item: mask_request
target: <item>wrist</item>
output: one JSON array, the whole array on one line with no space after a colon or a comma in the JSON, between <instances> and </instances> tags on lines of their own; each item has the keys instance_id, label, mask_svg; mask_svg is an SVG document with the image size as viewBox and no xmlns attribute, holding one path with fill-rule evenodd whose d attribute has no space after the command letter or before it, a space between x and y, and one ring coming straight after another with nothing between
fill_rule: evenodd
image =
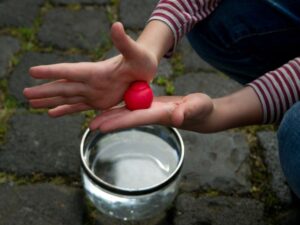
<instances>
[{"instance_id":1,"label":"wrist","mask_svg":"<svg viewBox=\"0 0 300 225\"><path fill-rule=\"evenodd\" d=\"M146 26L142 33L139 37L137 41L137 43L144 47L145 48L152 53L156 60L157 60L158 63L161 59L171 47L173 45L174 39L171 29L164 23L158 20L151 20Z\"/></svg>"},{"instance_id":2,"label":"wrist","mask_svg":"<svg viewBox=\"0 0 300 225\"><path fill-rule=\"evenodd\" d=\"M262 111L260 102L256 94L251 87L246 87L230 95L219 98L213 99L214 108L213 117L212 121L216 124L214 125L215 129L219 131L231 128L243 126L247 125L260 124L262 119Z\"/></svg>"}]
</instances>

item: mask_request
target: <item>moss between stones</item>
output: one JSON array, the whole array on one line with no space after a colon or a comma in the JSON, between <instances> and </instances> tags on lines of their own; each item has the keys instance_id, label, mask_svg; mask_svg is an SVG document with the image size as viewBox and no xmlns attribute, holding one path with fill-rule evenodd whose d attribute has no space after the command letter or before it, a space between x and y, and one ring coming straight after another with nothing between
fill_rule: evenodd
<instances>
[{"instance_id":1,"label":"moss between stones","mask_svg":"<svg viewBox=\"0 0 300 225\"><path fill-rule=\"evenodd\" d=\"M117 21L119 17L118 15L119 13L120 0L111 0L110 4L106 6L106 8L108 15L109 21L112 23Z\"/></svg>"},{"instance_id":2,"label":"moss between stones","mask_svg":"<svg viewBox=\"0 0 300 225\"><path fill-rule=\"evenodd\" d=\"M185 69L184 65L182 61L182 56L179 52L175 52L172 57L171 59L171 63L174 73L173 71L173 75L176 77L179 76L184 75L185 71Z\"/></svg>"},{"instance_id":3,"label":"moss between stones","mask_svg":"<svg viewBox=\"0 0 300 225\"><path fill-rule=\"evenodd\" d=\"M5 136L8 129L8 121L9 119L13 114L18 105L17 101L12 97L8 95L7 87L8 83L6 79L2 79L4 80L0 80L0 144L3 144L5 140Z\"/></svg>"},{"instance_id":4,"label":"moss between stones","mask_svg":"<svg viewBox=\"0 0 300 225\"><path fill-rule=\"evenodd\" d=\"M0 31L0 34L9 35L14 37L18 39L21 43L21 50L18 54L18 56L22 53L26 52L27 51L43 51L48 52L53 50L51 46L46 47L46 48L39 45L37 38L37 34L42 22L42 15L47 12L49 8L48 3L46 3L42 6L38 15L35 19L33 23L32 27L20 27L14 28L16 27L11 27L5 28Z\"/></svg>"},{"instance_id":5,"label":"moss between stones","mask_svg":"<svg viewBox=\"0 0 300 225\"><path fill-rule=\"evenodd\" d=\"M71 3L73 4L69 4L65 7L69 10L74 11L78 11L82 9L82 7L80 3Z\"/></svg>"},{"instance_id":6,"label":"moss between stones","mask_svg":"<svg viewBox=\"0 0 300 225\"><path fill-rule=\"evenodd\" d=\"M82 131L84 131L88 128L89 124L93 118L97 115L97 111L95 110L89 110L81 113L85 116L85 121L82 126Z\"/></svg>"},{"instance_id":7,"label":"moss between stones","mask_svg":"<svg viewBox=\"0 0 300 225\"><path fill-rule=\"evenodd\" d=\"M106 53L112 48L112 44L111 40L107 38L104 44L103 45L96 48L89 53L89 57L94 61L98 61L102 59L105 54Z\"/></svg>"},{"instance_id":8,"label":"moss between stones","mask_svg":"<svg viewBox=\"0 0 300 225\"><path fill-rule=\"evenodd\" d=\"M261 201L264 205L264 211L266 220L269 224L273 224L273 220L274 216L278 213L282 206L279 200L273 192L271 188L270 181L271 177L268 173L266 165L265 165L261 147L259 146L257 136L257 132L262 131L274 131L275 129L273 125L261 125L257 126L250 126L238 129L246 135L250 149L250 161L251 175L250 180L252 184L251 192L251 196L255 199Z\"/></svg>"},{"instance_id":9,"label":"moss between stones","mask_svg":"<svg viewBox=\"0 0 300 225\"><path fill-rule=\"evenodd\" d=\"M44 2L44 3L40 8L40 14L43 15L44 15L49 11L54 8L53 4L48 0Z\"/></svg>"},{"instance_id":10,"label":"moss between stones","mask_svg":"<svg viewBox=\"0 0 300 225\"><path fill-rule=\"evenodd\" d=\"M173 95L175 91L175 88L173 84L172 80L160 75L157 75L153 81L153 83L157 84L158 85L163 86L165 87L165 91L167 95Z\"/></svg>"},{"instance_id":11,"label":"moss between stones","mask_svg":"<svg viewBox=\"0 0 300 225\"><path fill-rule=\"evenodd\" d=\"M0 172L0 184L8 183L12 182L16 184L17 185L24 185L40 183L50 183L56 185L65 185L75 187L81 187L81 182L78 177L74 177L56 176L48 176L41 173L35 173L30 176L19 176L13 173Z\"/></svg>"},{"instance_id":12,"label":"moss between stones","mask_svg":"<svg viewBox=\"0 0 300 225\"><path fill-rule=\"evenodd\" d=\"M96 223L96 219L98 211L91 201L86 197L85 196L84 203L85 208L84 217L84 225L94 225Z\"/></svg>"}]
</instances>

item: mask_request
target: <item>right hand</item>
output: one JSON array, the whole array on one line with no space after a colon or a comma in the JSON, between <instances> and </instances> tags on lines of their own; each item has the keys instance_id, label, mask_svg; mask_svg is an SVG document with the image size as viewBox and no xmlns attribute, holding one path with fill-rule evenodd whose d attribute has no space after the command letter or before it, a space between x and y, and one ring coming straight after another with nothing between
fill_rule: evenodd
<instances>
[{"instance_id":1,"label":"right hand","mask_svg":"<svg viewBox=\"0 0 300 225\"><path fill-rule=\"evenodd\" d=\"M152 124L158 124L166 126L170 126L188 130L196 131L205 133L210 132L214 129L214 124L215 120L213 116L215 112L215 107L212 99L204 93L194 93L186 96L165 96L155 97L150 108L130 111L125 107L114 108L101 113L92 120L89 127L92 130L98 129L103 132L110 132L114 130L136 127L137 126Z\"/></svg>"},{"instance_id":2,"label":"right hand","mask_svg":"<svg viewBox=\"0 0 300 225\"><path fill-rule=\"evenodd\" d=\"M131 82L138 80L144 80L148 82L152 80L156 72L158 64L158 59L150 50L130 38L125 32L121 23L117 22L112 25L111 32L112 41L121 54L117 56L104 61L96 62L64 63L49 65L44 65L32 67L29 72L33 78L40 79L49 79L54 81L37 86L24 89L24 95L28 98L30 105L34 108L51 108L48 112L50 116L57 117L76 112L92 109L102 110L107 109L116 105L122 101L124 93Z\"/></svg>"}]
</instances>

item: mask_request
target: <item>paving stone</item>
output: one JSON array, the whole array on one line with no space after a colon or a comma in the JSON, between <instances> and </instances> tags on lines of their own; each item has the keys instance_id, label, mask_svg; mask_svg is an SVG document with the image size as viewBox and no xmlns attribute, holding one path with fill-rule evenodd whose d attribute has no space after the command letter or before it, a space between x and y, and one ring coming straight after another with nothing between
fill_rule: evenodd
<instances>
[{"instance_id":1,"label":"paving stone","mask_svg":"<svg viewBox=\"0 0 300 225\"><path fill-rule=\"evenodd\" d=\"M158 2L157 0L145 0L141 1L131 0L123 0L121 1L120 2L120 9L119 7L120 15L120 20L124 25L127 29L143 29L151 15L151 14L155 7Z\"/></svg>"},{"instance_id":2,"label":"paving stone","mask_svg":"<svg viewBox=\"0 0 300 225\"><path fill-rule=\"evenodd\" d=\"M250 177L249 157L250 151L244 135L240 133L222 132L211 134L201 134L194 132L180 130L185 146L186 154L182 174L182 179L181 188L183 191L216 190L228 193L248 193L251 187L251 184L248 178Z\"/></svg>"},{"instance_id":3,"label":"paving stone","mask_svg":"<svg viewBox=\"0 0 300 225\"><path fill-rule=\"evenodd\" d=\"M198 73L191 73L181 76L176 79L174 83L175 89L175 95L185 95L196 92L200 92L208 94L211 97L220 97L233 92L240 89L242 86L238 83L233 80L228 78L223 75L218 74L214 73L206 73L200 72Z\"/></svg>"},{"instance_id":4,"label":"paving stone","mask_svg":"<svg viewBox=\"0 0 300 225\"><path fill-rule=\"evenodd\" d=\"M126 221L110 217L97 212L96 217L96 221L95 225L171 225L170 222L167 221L166 214L164 213L162 213L154 217L149 219L145 219L140 221Z\"/></svg>"},{"instance_id":5,"label":"paving stone","mask_svg":"<svg viewBox=\"0 0 300 225\"><path fill-rule=\"evenodd\" d=\"M273 191L276 195L279 200L284 204L291 204L292 202L292 195L290 190L287 184L280 164L279 155L278 143L277 139L276 134L277 133L269 131L265 131L263 132L259 132L257 135L260 144L263 148L263 153L266 164L267 164L267 168L268 172L271 176L271 186Z\"/></svg>"},{"instance_id":6,"label":"paving stone","mask_svg":"<svg viewBox=\"0 0 300 225\"><path fill-rule=\"evenodd\" d=\"M16 53L20 48L20 44L18 40L14 38L7 36L0 36L0 47L1 51L0 58L0 78L2 78L6 75L9 64L10 61L14 53Z\"/></svg>"},{"instance_id":7,"label":"paving stone","mask_svg":"<svg viewBox=\"0 0 300 225\"><path fill-rule=\"evenodd\" d=\"M105 4L110 2L110 0L51 0L52 3L57 4L76 4L74 3L83 4Z\"/></svg>"},{"instance_id":8,"label":"paving stone","mask_svg":"<svg viewBox=\"0 0 300 225\"><path fill-rule=\"evenodd\" d=\"M158 65L157 73L155 74L162 76L167 77L165 78L170 78L172 76L173 72L172 66L171 65L168 59L163 58L160 62L159 67Z\"/></svg>"},{"instance_id":9,"label":"paving stone","mask_svg":"<svg viewBox=\"0 0 300 225\"><path fill-rule=\"evenodd\" d=\"M48 117L46 114L32 114L22 111L14 115L11 119L9 125L10 125L3 148L0 152L0 170L6 172L15 173L19 175L30 175L34 173L42 173L52 175L58 175L56 174L78 176L80 165L79 148L80 144L81 126L84 121L84 117L79 115L75 116L67 116L60 118L53 119Z\"/></svg>"},{"instance_id":10,"label":"paving stone","mask_svg":"<svg viewBox=\"0 0 300 225\"><path fill-rule=\"evenodd\" d=\"M33 86L46 82L43 80L39 80L31 78L27 70L32 66L49 64L65 62L72 62L89 61L88 57L78 55L70 56L66 56L57 54L39 53L30 52L25 54L24 54L20 61L20 63L13 72L10 77L9 82L9 93L16 98L20 103L26 103L27 101L23 95L23 88Z\"/></svg>"},{"instance_id":11,"label":"paving stone","mask_svg":"<svg viewBox=\"0 0 300 225\"><path fill-rule=\"evenodd\" d=\"M54 9L47 13L44 19L43 18L44 23L42 25L38 34L38 37L44 45L51 45L62 49L75 48L79 48L88 50L92 50L108 43L108 38L107 34L110 28L109 21L104 9L87 9L76 11L72 11L65 9L58 8L60 9Z\"/></svg>"},{"instance_id":12,"label":"paving stone","mask_svg":"<svg viewBox=\"0 0 300 225\"><path fill-rule=\"evenodd\" d=\"M154 96L164 96L166 95L165 88L166 87L155 84L151 83L153 84L150 85L152 90L154 94Z\"/></svg>"},{"instance_id":13,"label":"paving stone","mask_svg":"<svg viewBox=\"0 0 300 225\"><path fill-rule=\"evenodd\" d=\"M6 184L0 186L0 224L7 225L54 225L65 225L69 224L76 225L83 225L82 194L80 190L68 187L61 187L50 184L42 184L19 186Z\"/></svg>"},{"instance_id":14,"label":"paving stone","mask_svg":"<svg viewBox=\"0 0 300 225\"><path fill-rule=\"evenodd\" d=\"M264 224L263 219L263 204L255 200L244 198L226 197L222 196L218 197L202 197L196 198L191 195L185 194L181 194L177 199L176 205L177 211L177 215L175 216L174 223L176 225L238 225L260 225Z\"/></svg>"},{"instance_id":15,"label":"paving stone","mask_svg":"<svg viewBox=\"0 0 300 225\"><path fill-rule=\"evenodd\" d=\"M39 7L43 4L44 0L1 0L0 3L0 27L7 27L11 26L18 27L22 27L24 26L29 27L33 25L33 22L37 15L38 15Z\"/></svg>"},{"instance_id":16,"label":"paving stone","mask_svg":"<svg viewBox=\"0 0 300 225\"><path fill-rule=\"evenodd\" d=\"M280 212L276 219L274 224L279 225L299 225L300 223L300 208L299 203L297 207L297 205L292 208L285 210Z\"/></svg>"},{"instance_id":17,"label":"paving stone","mask_svg":"<svg viewBox=\"0 0 300 225\"><path fill-rule=\"evenodd\" d=\"M210 65L202 59L200 57L193 49L189 43L187 39L188 38L183 38L181 42L178 45L178 50L182 55L182 59L185 69L185 71L189 72L194 71L202 71L200 70L209 71L214 71L215 69Z\"/></svg>"},{"instance_id":18,"label":"paving stone","mask_svg":"<svg viewBox=\"0 0 300 225\"><path fill-rule=\"evenodd\" d=\"M114 47L113 46L110 50L105 53L103 58L105 59L103 60L111 58L118 55L119 54L121 53Z\"/></svg>"}]
</instances>

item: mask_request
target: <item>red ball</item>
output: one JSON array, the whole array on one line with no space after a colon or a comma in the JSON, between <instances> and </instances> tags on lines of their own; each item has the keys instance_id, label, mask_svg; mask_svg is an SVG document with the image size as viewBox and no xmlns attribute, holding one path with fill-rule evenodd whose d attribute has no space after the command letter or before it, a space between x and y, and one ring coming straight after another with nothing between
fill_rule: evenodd
<instances>
[{"instance_id":1,"label":"red ball","mask_svg":"<svg viewBox=\"0 0 300 225\"><path fill-rule=\"evenodd\" d=\"M143 81L134 81L129 87L126 91L124 95L124 99L126 106L127 109L132 110L142 109L146 109L150 107L153 99L153 94L152 90L147 82Z\"/></svg>"}]
</instances>

